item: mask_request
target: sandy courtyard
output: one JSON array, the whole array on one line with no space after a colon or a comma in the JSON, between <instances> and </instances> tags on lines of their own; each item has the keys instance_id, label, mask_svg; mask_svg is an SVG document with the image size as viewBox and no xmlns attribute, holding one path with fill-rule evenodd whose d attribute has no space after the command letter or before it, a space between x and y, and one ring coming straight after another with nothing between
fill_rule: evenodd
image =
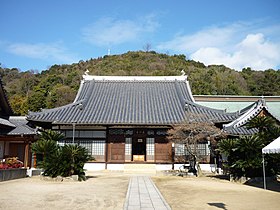
<instances>
[{"instance_id":1,"label":"sandy courtyard","mask_svg":"<svg viewBox=\"0 0 280 210\"><path fill-rule=\"evenodd\" d=\"M73 210L79 209L108 210L114 209L117 210L122 210L124 204L129 181L129 174L104 172L102 173L93 173L91 177L85 182L58 182L41 180L37 177L27 178L3 182L0 182L0 209L11 210L33 210L37 209L44 210ZM255 187L232 183L228 181L214 178L205 177L195 178L189 177L185 178L173 176L154 176L152 178L166 200L173 210L198 209L222 209L235 210L244 209L248 210L253 209L261 209L268 210L275 209L280 209L280 193L275 191L265 190Z\"/></svg>"},{"instance_id":2,"label":"sandy courtyard","mask_svg":"<svg viewBox=\"0 0 280 210\"><path fill-rule=\"evenodd\" d=\"M221 180L216 178L202 177L197 178L193 177L184 178L180 177L170 177L166 176L164 177L154 177L153 180L161 192L167 202L173 210L177 210L188 209L193 210L216 209L239 210L276 210L280 209L280 195L279 191L277 192L249 186L230 182L226 180Z\"/></svg>"},{"instance_id":3,"label":"sandy courtyard","mask_svg":"<svg viewBox=\"0 0 280 210\"><path fill-rule=\"evenodd\" d=\"M83 210L87 209L98 210L105 210L122 209L124 203L129 181L129 177L118 174L110 175L107 173L94 176L83 182L62 182L46 181L42 180L38 177L27 178L3 182L0 182L0 209L11 210L68 210Z\"/></svg>"}]
</instances>

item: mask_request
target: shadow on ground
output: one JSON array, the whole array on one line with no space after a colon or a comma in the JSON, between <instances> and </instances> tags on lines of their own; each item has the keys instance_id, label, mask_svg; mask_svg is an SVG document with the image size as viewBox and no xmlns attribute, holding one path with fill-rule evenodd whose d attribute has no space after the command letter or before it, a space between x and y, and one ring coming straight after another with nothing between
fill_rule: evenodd
<instances>
[{"instance_id":1,"label":"shadow on ground","mask_svg":"<svg viewBox=\"0 0 280 210\"><path fill-rule=\"evenodd\" d=\"M280 192L280 181L278 180L279 181L275 180L270 180L266 182L266 186L267 190L278 192ZM246 185L254 187L261 188L263 189L264 187L264 183L261 181L257 181L259 182L246 182L245 185Z\"/></svg>"},{"instance_id":2,"label":"shadow on ground","mask_svg":"<svg viewBox=\"0 0 280 210\"><path fill-rule=\"evenodd\" d=\"M90 175L86 176L87 181L89 179L95 178L98 178L98 176L93 176Z\"/></svg>"},{"instance_id":3,"label":"shadow on ground","mask_svg":"<svg viewBox=\"0 0 280 210\"><path fill-rule=\"evenodd\" d=\"M208 203L208 205L216 207L222 209L227 210L226 205L227 204L221 203Z\"/></svg>"},{"instance_id":4,"label":"shadow on ground","mask_svg":"<svg viewBox=\"0 0 280 210\"><path fill-rule=\"evenodd\" d=\"M280 181L279 179L277 180L267 180L266 183L267 190L278 192L280 192ZM264 188L264 184L263 181L248 181L243 184L249 186L263 189ZM229 175L208 175L207 177L230 181L230 179Z\"/></svg>"},{"instance_id":5,"label":"shadow on ground","mask_svg":"<svg viewBox=\"0 0 280 210\"><path fill-rule=\"evenodd\" d=\"M222 180L226 180L230 181L230 176L228 175L220 175L216 174L218 175L207 175L207 177L221 179Z\"/></svg>"}]
</instances>

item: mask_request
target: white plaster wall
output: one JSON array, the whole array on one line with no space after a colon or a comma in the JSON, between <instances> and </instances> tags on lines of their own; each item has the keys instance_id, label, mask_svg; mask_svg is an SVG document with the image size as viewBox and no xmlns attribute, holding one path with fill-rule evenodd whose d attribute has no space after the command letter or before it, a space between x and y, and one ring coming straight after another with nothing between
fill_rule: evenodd
<instances>
[{"instance_id":1,"label":"white plaster wall","mask_svg":"<svg viewBox=\"0 0 280 210\"><path fill-rule=\"evenodd\" d=\"M172 164L156 164L156 169L157 171L172 170Z\"/></svg>"},{"instance_id":2,"label":"white plaster wall","mask_svg":"<svg viewBox=\"0 0 280 210\"><path fill-rule=\"evenodd\" d=\"M105 170L105 163L85 163L84 168L85 170L90 171L94 171Z\"/></svg>"},{"instance_id":3,"label":"white plaster wall","mask_svg":"<svg viewBox=\"0 0 280 210\"><path fill-rule=\"evenodd\" d=\"M94 171L105 170L105 163L87 163L84 165L84 169L90 171ZM123 171L124 169L124 164L107 164L107 170L118 171ZM215 172L215 165L213 164L200 164L200 167L202 171L209 172ZM155 167L157 171L172 170L172 164L156 164ZM184 164L174 164L174 170L180 170L180 167ZM0 143L1 145L1 141Z\"/></svg>"},{"instance_id":4,"label":"white plaster wall","mask_svg":"<svg viewBox=\"0 0 280 210\"><path fill-rule=\"evenodd\" d=\"M107 164L107 170L124 170L124 164Z\"/></svg>"},{"instance_id":5,"label":"white plaster wall","mask_svg":"<svg viewBox=\"0 0 280 210\"><path fill-rule=\"evenodd\" d=\"M215 172L215 164L199 164L202 171L211 172Z\"/></svg>"},{"instance_id":6,"label":"white plaster wall","mask_svg":"<svg viewBox=\"0 0 280 210\"><path fill-rule=\"evenodd\" d=\"M181 167L185 164L174 164L174 170L180 170L180 166ZM183 169L182 167L181 169Z\"/></svg>"},{"instance_id":7,"label":"white plaster wall","mask_svg":"<svg viewBox=\"0 0 280 210\"><path fill-rule=\"evenodd\" d=\"M209 172L215 172L215 165L213 164L199 164L200 167L202 171ZM180 170L180 167L184 165L185 164L174 164L174 170Z\"/></svg>"},{"instance_id":8,"label":"white plaster wall","mask_svg":"<svg viewBox=\"0 0 280 210\"><path fill-rule=\"evenodd\" d=\"M94 171L105 170L105 163L87 163L84 165L84 169L88 171ZM124 164L107 164L107 170L123 171L124 169Z\"/></svg>"}]
</instances>

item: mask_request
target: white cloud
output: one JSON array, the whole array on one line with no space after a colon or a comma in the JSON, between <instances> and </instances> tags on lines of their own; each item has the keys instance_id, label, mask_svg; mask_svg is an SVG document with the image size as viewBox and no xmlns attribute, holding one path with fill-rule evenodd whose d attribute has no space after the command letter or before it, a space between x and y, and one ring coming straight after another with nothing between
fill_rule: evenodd
<instances>
[{"instance_id":1,"label":"white cloud","mask_svg":"<svg viewBox=\"0 0 280 210\"><path fill-rule=\"evenodd\" d=\"M7 45L7 51L13 54L26 57L45 60L50 60L68 63L76 61L76 59L74 59L74 56L66 52L65 48L60 45L61 44L55 43L50 44L38 43L34 44L20 43L16 43L12 44Z\"/></svg>"},{"instance_id":2,"label":"white cloud","mask_svg":"<svg viewBox=\"0 0 280 210\"><path fill-rule=\"evenodd\" d=\"M211 47L217 46L222 47L224 42L231 42L230 38L234 34L234 30L237 25L233 27L217 28L215 27L209 28L202 30L190 35L178 35L172 40L165 43L160 44L158 47L160 49L171 49L176 50L182 52L187 52L185 51L191 52L195 51L206 46Z\"/></svg>"},{"instance_id":3,"label":"white cloud","mask_svg":"<svg viewBox=\"0 0 280 210\"><path fill-rule=\"evenodd\" d=\"M105 46L116 45L121 44L127 42L133 42L138 40L142 35L146 33L153 33L158 26L158 22L154 21L154 16L150 15L135 21L131 20L115 20L111 18L104 18L97 21L91 25L85 27L82 31L83 39L92 44L100 46Z\"/></svg>"},{"instance_id":4,"label":"white cloud","mask_svg":"<svg viewBox=\"0 0 280 210\"><path fill-rule=\"evenodd\" d=\"M240 70L245 67L251 67L252 69L263 70L270 68L278 68L280 64L280 44L277 40L273 42L266 37L274 37L273 31L267 26L264 28L257 28L251 23L237 23L221 27L213 27L202 30L190 35L177 36L172 40L157 46L160 50L165 49L176 52L188 54L191 59L202 62L207 65L216 64L221 64L237 70ZM270 27L275 29L280 27L272 26ZM262 31L268 34L266 36L260 31Z\"/></svg>"},{"instance_id":5,"label":"white cloud","mask_svg":"<svg viewBox=\"0 0 280 210\"><path fill-rule=\"evenodd\" d=\"M265 40L264 35L259 33L260 34L250 34L243 40L239 43L237 43L235 47L235 51L231 53L227 53L218 48L201 48L196 51L190 55L191 59L204 62L206 65L215 64L223 64L227 66L235 69L240 70L245 67L250 67L257 70L263 70L271 68L275 68L279 65L280 55L280 51L277 45Z\"/></svg>"}]
</instances>

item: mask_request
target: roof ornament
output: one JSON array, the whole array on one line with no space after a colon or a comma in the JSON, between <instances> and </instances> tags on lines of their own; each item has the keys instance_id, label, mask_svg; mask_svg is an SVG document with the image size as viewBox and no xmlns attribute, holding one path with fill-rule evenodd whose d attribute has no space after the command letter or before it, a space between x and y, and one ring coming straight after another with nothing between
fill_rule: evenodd
<instances>
[{"instance_id":1,"label":"roof ornament","mask_svg":"<svg viewBox=\"0 0 280 210\"><path fill-rule=\"evenodd\" d=\"M89 70L87 69L84 74L86 76L90 75L88 74L89 72Z\"/></svg>"},{"instance_id":2,"label":"roof ornament","mask_svg":"<svg viewBox=\"0 0 280 210\"><path fill-rule=\"evenodd\" d=\"M87 80L89 76L88 72L89 74L89 70L87 68L83 75L82 77L83 77L82 83L86 82L84 81Z\"/></svg>"},{"instance_id":3,"label":"roof ornament","mask_svg":"<svg viewBox=\"0 0 280 210\"><path fill-rule=\"evenodd\" d=\"M83 110L83 104L81 103L80 102L77 106L77 107L79 110Z\"/></svg>"},{"instance_id":4,"label":"roof ornament","mask_svg":"<svg viewBox=\"0 0 280 210\"><path fill-rule=\"evenodd\" d=\"M267 106L266 105L265 97L262 95L260 100L263 106Z\"/></svg>"},{"instance_id":5,"label":"roof ornament","mask_svg":"<svg viewBox=\"0 0 280 210\"><path fill-rule=\"evenodd\" d=\"M183 68L181 71L181 76L186 76L186 74Z\"/></svg>"}]
</instances>

